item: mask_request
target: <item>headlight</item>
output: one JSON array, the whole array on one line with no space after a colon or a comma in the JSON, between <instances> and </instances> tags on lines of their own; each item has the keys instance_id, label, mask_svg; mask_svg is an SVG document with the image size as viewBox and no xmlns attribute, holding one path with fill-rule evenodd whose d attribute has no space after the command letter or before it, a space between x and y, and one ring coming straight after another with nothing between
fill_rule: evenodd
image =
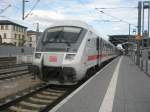
<instances>
[{"instance_id":1,"label":"headlight","mask_svg":"<svg viewBox=\"0 0 150 112\"><path fill-rule=\"evenodd\" d=\"M66 54L66 55L65 59L70 61L73 60L76 54Z\"/></svg>"},{"instance_id":2,"label":"headlight","mask_svg":"<svg viewBox=\"0 0 150 112\"><path fill-rule=\"evenodd\" d=\"M41 57L41 53L35 53L35 58L39 59Z\"/></svg>"}]
</instances>

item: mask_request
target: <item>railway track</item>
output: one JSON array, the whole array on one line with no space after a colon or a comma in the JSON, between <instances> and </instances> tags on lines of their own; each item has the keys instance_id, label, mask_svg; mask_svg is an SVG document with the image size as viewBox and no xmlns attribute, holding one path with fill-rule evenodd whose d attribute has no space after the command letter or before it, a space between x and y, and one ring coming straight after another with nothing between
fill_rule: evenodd
<instances>
[{"instance_id":1,"label":"railway track","mask_svg":"<svg viewBox=\"0 0 150 112\"><path fill-rule=\"evenodd\" d=\"M19 66L23 66L28 65L26 66L31 65L31 63L27 63L17 64L17 63L16 59L17 61L16 57L0 57L0 69L11 68L18 67Z\"/></svg>"},{"instance_id":2,"label":"railway track","mask_svg":"<svg viewBox=\"0 0 150 112\"><path fill-rule=\"evenodd\" d=\"M13 66L10 68L6 68L0 69L0 80L10 79L16 77L20 76L29 75L30 74L31 76L31 74L28 69L28 66L26 65L19 65L21 66L17 65L19 66Z\"/></svg>"},{"instance_id":3,"label":"railway track","mask_svg":"<svg viewBox=\"0 0 150 112\"><path fill-rule=\"evenodd\" d=\"M16 57L0 57L0 69L6 66L10 66L16 64Z\"/></svg>"},{"instance_id":4,"label":"railway track","mask_svg":"<svg viewBox=\"0 0 150 112\"><path fill-rule=\"evenodd\" d=\"M0 112L47 112L51 109L66 97L73 91L82 84L85 82L83 81L84 82L80 82L78 85L74 86L58 86L50 84L45 84L45 83L38 85L40 86L30 88L30 89L20 92L14 95L12 95L6 98L0 100Z\"/></svg>"},{"instance_id":5,"label":"railway track","mask_svg":"<svg viewBox=\"0 0 150 112\"><path fill-rule=\"evenodd\" d=\"M32 64L28 63L23 63L25 64L9 64L1 66L0 65L0 69L11 68L19 67L24 66L30 66Z\"/></svg>"},{"instance_id":6,"label":"railway track","mask_svg":"<svg viewBox=\"0 0 150 112\"><path fill-rule=\"evenodd\" d=\"M4 99L0 101L1 102L0 107L0 111L5 112L46 112L56 105L59 102L63 99L75 89L75 87L69 87L71 86L66 87L62 86L57 86L45 84L41 84L40 86L36 87L24 92L18 94L13 97Z\"/></svg>"}]
</instances>

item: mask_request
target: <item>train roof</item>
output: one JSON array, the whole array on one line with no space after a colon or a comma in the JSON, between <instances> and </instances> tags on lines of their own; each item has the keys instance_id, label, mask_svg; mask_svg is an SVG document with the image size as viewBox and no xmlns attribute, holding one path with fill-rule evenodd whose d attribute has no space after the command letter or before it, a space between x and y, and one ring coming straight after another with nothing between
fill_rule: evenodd
<instances>
[{"instance_id":1,"label":"train roof","mask_svg":"<svg viewBox=\"0 0 150 112\"><path fill-rule=\"evenodd\" d=\"M72 26L81 27L87 29L92 29L91 26L84 22L76 20L61 20L63 21L59 21L57 22L52 24L50 27L61 26Z\"/></svg>"},{"instance_id":2,"label":"train roof","mask_svg":"<svg viewBox=\"0 0 150 112\"><path fill-rule=\"evenodd\" d=\"M99 35L100 36L102 35L98 33L93 27L89 25L85 22L77 20L62 20L57 22L56 22L52 24L49 28L51 27L62 26L74 26L84 28L93 32ZM113 44L105 40L105 41L113 46L115 46ZM104 39L103 38L103 40L104 40Z\"/></svg>"},{"instance_id":3,"label":"train roof","mask_svg":"<svg viewBox=\"0 0 150 112\"><path fill-rule=\"evenodd\" d=\"M49 28L51 27L62 26L74 26L84 28L93 32L99 35L101 35L90 25L89 25L85 22L77 20L62 20L57 22L56 22L52 24Z\"/></svg>"}]
</instances>

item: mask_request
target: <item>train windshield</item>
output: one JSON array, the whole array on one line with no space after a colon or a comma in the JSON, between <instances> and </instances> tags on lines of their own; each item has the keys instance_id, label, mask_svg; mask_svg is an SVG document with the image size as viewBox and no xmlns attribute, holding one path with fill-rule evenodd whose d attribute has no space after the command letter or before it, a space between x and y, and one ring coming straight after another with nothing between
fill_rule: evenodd
<instances>
[{"instance_id":1,"label":"train windshield","mask_svg":"<svg viewBox=\"0 0 150 112\"><path fill-rule=\"evenodd\" d=\"M44 42L53 43L75 43L77 40L79 36L80 31L81 33L81 28L71 27L58 27L54 28L48 29L47 33L45 34L45 38L43 40Z\"/></svg>"},{"instance_id":2,"label":"train windshield","mask_svg":"<svg viewBox=\"0 0 150 112\"><path fill-rule=\"evenodd\" d=\"M38 51L39 47L42 51L46 52L44 51L67 51L65 50L73 51L77 51L78 48L80 44L85 33L85 30L83 28L75 27L63 26L59 26L61 27L55 27L47 29L43 34L43 36L41 40L41 45L38 44L37 49Z\"/></svg>"}]
</instances>

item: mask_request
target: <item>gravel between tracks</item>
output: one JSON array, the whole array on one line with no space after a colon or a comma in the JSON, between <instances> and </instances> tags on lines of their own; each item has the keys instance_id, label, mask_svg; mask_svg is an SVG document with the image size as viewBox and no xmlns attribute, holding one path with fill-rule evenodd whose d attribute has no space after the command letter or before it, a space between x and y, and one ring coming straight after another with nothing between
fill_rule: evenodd
<instances>
[{"instance_id":1,"label":"gravel between tracks","mask_svg":"<svg viewBox=\"0 0 150 112\"><path fill-rule=\"evenodd\" d=\"M0 99L4 98L12 94L14 94L25 89L32 87L38 84L42 83L43 82L39 80L35 80L31 79L31 76L23 76L23 77L10 80L4 82L0 84Z\"/></svg>"}]
</instances>

